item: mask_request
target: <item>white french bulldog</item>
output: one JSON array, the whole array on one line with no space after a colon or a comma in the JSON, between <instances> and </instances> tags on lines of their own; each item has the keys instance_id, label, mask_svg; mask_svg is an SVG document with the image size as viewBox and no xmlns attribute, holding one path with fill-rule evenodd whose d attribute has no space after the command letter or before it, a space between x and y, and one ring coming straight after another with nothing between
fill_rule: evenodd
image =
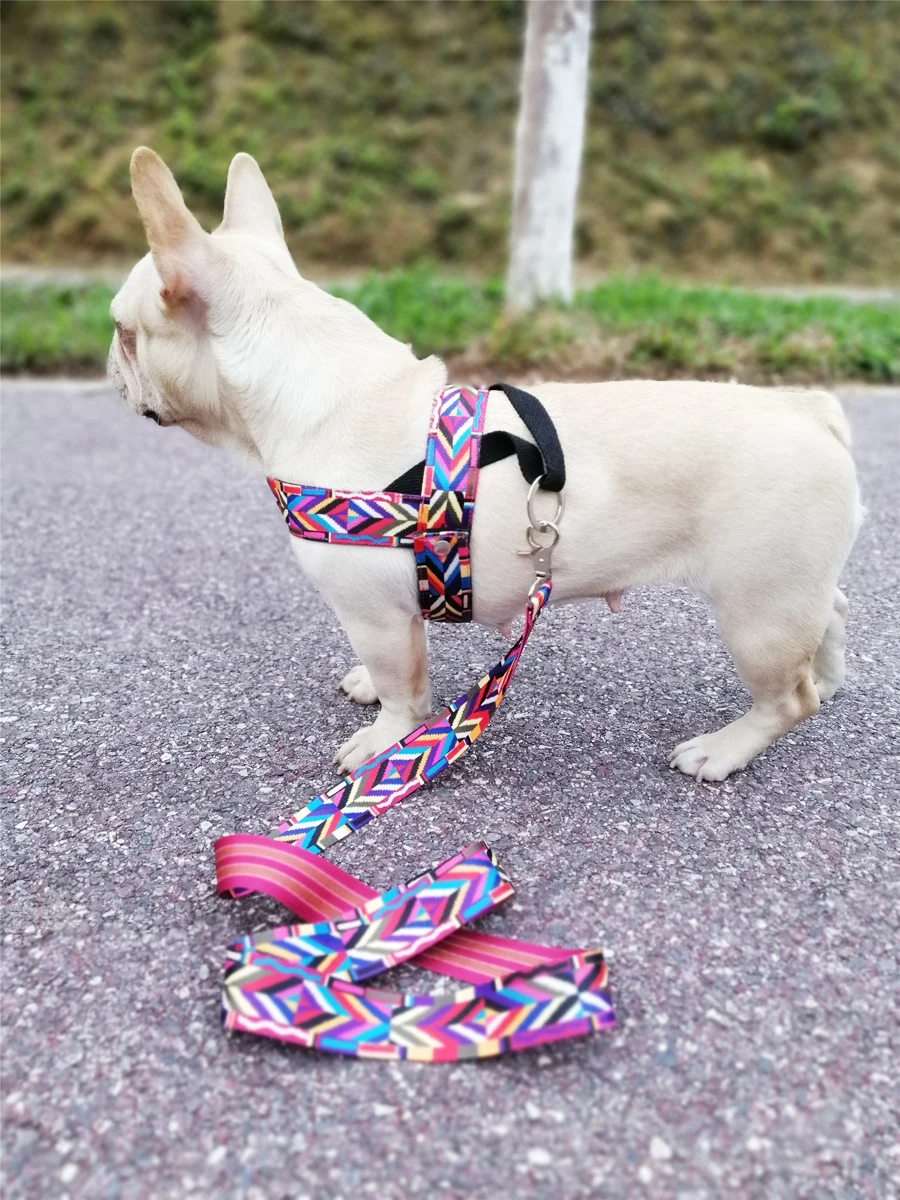
<instances>
[{"instance_id":1,"label":"white french bulldog","mask_svg":"<svg viewBox=\"0 0 900 1200\"><path fill-rule=\"evenodd\" d=\"M703 382L543 383L537 390L557 427L567 461L566 512L553 566L555 601L608 596L653 580L687 583L710 601L722 637L753 700L748 712L723 728L684 740L670 755L671 765L699 780L723 780L820 707L843 682L847 602L836 583L862 518L847 423L837 400L827 394ZM131 160L132 189L151 246L111 304L116 328L109 371L131 408L165 426L179 426L202 441L239 450L267 474L288 482L377 491L423 456L433 395L447 384L444 364L434 356L421 361L351 305L300 277L285 244L278 209L256 161L242 153L229 169L223 224L209 235L187 209L171 172L153 151L140 147ZM362 663L344 678L342 689L359 703L382 703L378 717L339 748L334 762L346 773L405 735L432 712L425 627L419 612L413 552L289 539L307 575L336 613ZM531 560L520 557L527 488L514 457L482 471L472 533L474 618L504 629L521 610L533 576ZM485 427L529 436L504 395L492 392Z\"/></svg>"}]
</instances>

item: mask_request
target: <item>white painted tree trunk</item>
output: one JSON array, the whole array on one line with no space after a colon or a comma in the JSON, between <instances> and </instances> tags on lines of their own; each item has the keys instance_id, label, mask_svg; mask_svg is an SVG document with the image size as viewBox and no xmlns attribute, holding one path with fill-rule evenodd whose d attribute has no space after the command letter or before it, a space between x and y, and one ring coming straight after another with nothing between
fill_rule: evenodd
<instances>
[{"instance_id":1,"label":"white painted tree trunk","mask_svg":"<svg viewBox=\"0 0 900 1200\"><path fill-rule=\"evenodd\" d=\"M590 39L590 0L529 0L519 116L516 134L511 253L507 284L507 308L522 309L546 299L571 299L575 210L581 163L585 117Z\"/></svg>"}]
</instances>

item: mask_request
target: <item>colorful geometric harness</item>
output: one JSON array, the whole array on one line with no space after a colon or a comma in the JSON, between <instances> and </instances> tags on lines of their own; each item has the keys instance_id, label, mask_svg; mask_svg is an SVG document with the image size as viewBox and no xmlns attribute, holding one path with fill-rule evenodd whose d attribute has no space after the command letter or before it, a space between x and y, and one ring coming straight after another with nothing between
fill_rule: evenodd
<instances>
[{"instance_id":1,"label":"colorful geometric harness","mask_svg":"<svg viewBox=\"0 0 900 1200\"><path fill-rule=\"evenodd\" d=\"M352 492L316 487L291 485L269 477L268 481L293 536L316 541L413 548L416 559L421 612L425 619L453 622L470 622L472 601L469 538L478 477L479 456L488 392L455 387L439 394L433 405L420 495L392 492Z\"/></svg>"},{"instance_id":2,"label":"colorful geometric harness","mask_svg":"<svg viewBox=\"0 0 900 1200\"><path fill-rule=\"evenodd\" d=\"M555 521L538 520L532 506L535 489L548 479L560 490L565 482L563 456L548 416L535 398L502 385L538 442L540 467L535 466L536 447L508 434L489 434L491 462L515 452L530 484L528 541L537 576L527 599L523 633L500 662L458 700L285 820L272 838L233 834L215 842L217 885L220 895L234 898L264 891L310 924L282 927L232 944L226 965L223 1005L225 1026L337 1053L369 1057L445 1061L491 1055L610 1027L614 1021L602 952L565 950L463 931L461 926L508 897L513 889L482 842L381 896L319 857L324 849L359 829L428 782L469 748L499 707L535 623L551 595L550 552L559 535L560 501ZM462 622L472 620L470 537L488 391L451 387L435 398L424 463L397 482L422 478L418 494L398 485L381 492L350 492L268 480L292 535L316 541L412 548L416 557L421 612L425 619ZM359 981L407 960L475 986L447 996L400 995L362 988Z\"/></svg>"}]
</instances>

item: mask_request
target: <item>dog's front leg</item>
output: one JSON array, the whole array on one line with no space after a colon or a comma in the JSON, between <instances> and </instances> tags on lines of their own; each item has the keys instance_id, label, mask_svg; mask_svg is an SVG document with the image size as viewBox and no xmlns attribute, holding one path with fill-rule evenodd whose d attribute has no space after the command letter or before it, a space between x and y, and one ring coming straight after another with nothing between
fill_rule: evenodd
<instances>
[{"instance_id":1,"label":"dog's front leg","mask_svg":"<svg viewBox=\"0 0 900 1200\"><path fill-rule=\"evenodd\" d=\"M378 703L378 696L367 669L362 663L354 667L344 676L339 685L339 689L356 704L366 706Z\"/></svg>"},{"instance_id":2,"label":"dog's front leg","mask_svg":"<svg viewBox=\"0 0 900 1200\"><path fill-rule=\"evenodd\" d=\"M425 623L420 616L398 609L379 614L376 618L338 612L351 644L367 669L376 694L381 703L381 710L374 723L359 730L341 746L333 760L342 774L350 772L406 735L431 714L431 693L428 669Z\"/></svg>"}]
</instances>

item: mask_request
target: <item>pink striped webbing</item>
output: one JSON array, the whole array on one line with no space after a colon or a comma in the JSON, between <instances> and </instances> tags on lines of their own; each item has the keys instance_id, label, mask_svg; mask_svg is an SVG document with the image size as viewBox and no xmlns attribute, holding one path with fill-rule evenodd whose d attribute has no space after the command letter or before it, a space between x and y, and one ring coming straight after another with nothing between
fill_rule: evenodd
<instances>
[{"instance_id":1,"label":"pink striped webbing","mask_svg":"<svg viewBox=\"0 0 900 1200\"><path fill-rule=\"evenodd\" d=\"M256 891L268 894L305 921L329 920L378 896L378 891L316 854L289 843L274 843L270 838L247 834L233 834L218 839L215 846L216 872L220 895ZM477 984L504 977L512 973L562 961L577 953L573 950L530 943L461 929L411 960L417 966L454 979Z\"/></svg>"}]
</instances>

